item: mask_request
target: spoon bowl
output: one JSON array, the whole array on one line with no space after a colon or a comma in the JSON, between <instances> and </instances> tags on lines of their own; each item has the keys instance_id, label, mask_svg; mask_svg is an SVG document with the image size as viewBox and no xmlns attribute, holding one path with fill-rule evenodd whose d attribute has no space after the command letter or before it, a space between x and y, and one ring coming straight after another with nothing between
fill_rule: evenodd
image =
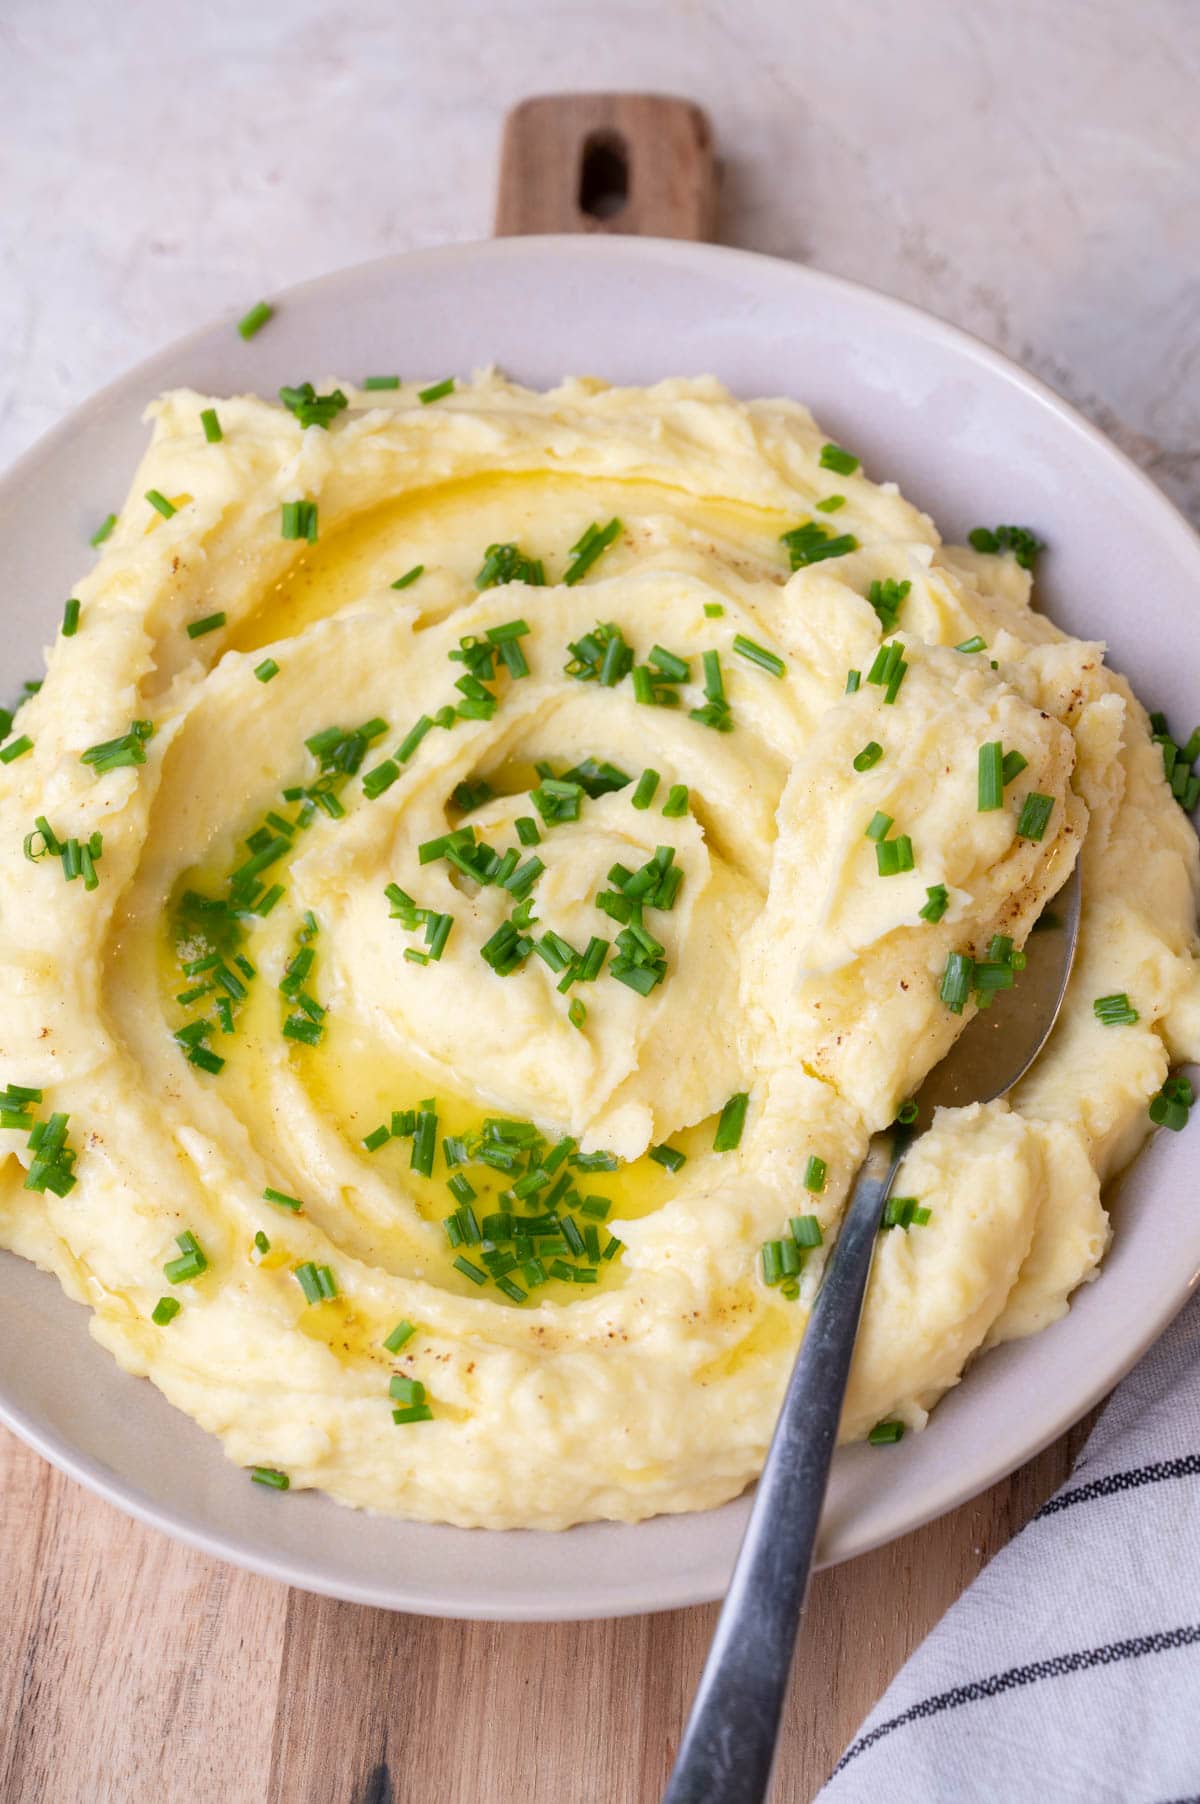
<instances>
[{"instance_id":1,"label":"spoon bowl","mask_svg":"<svg viewBox=\"0 0 1200 1804\"><path fill-rule=\"evenodd\" d=\"M919 1119L928 1124L936 1107L957 1107L994 1100L1013 1087L1028 1070L1044 1046L1061 1009L1071 971L1079 925L1081 898L1080 866L1077 860L1068 878L1036 924L1025 945L1026 966L1011 989L997 991L989 1008L972 1019L943 1059L929 1073L918 1093Z\"/></svg>"}]
</instances>

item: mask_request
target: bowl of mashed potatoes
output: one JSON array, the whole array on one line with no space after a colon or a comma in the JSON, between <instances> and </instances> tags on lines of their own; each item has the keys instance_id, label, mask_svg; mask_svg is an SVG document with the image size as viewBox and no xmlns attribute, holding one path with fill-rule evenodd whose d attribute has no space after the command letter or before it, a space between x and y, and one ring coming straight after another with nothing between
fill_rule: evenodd
<instances>
[{"instance_id":1,"label":"bowl of mashed potatoes","mask_svg":"<svg viewBox=\"0 0 1200 1804\"><path fill-rule=\"evenodd\" d=\"M403 259L299 292L243 337L226 326L125 380L9 478L13 568L37 567L30 628L48 638L47 584L68 595L45 667L0 744L2 982L0 1277L11 1290L5 1417L52 1457L147 1517L232 1557L337 1595L461 1614L587 1615L716 1594L862 1150L999 990L1020 990L1026 942L1077 864L1084 894L1079 954L1052 1043L1010 1098L920 1122L881 1232L843 1425L827 1555L852 1552L960 1499L1051 1437L1122 1371L1186 1294L1200 1233L1173 1198L1200 1032L1195 812L1200 748L1180 680L1199 642L1196 543L1161 498L1065 409L971 341L875 296L761 260L692 247L543 242ZM98 541L36 564L51 474ZM669 350L654 325L669 292L679 329Z\"/></svg>"}]
</instances>

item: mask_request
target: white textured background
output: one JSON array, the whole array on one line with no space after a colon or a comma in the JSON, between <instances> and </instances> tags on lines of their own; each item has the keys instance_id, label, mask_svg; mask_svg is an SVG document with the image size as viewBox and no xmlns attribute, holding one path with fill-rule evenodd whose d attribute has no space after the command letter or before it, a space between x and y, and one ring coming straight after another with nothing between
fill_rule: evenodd
<instances>
[{"instance_id":1,"label":"white textured background","mask_svg":"<svg viewBox=\"0 0 1200 1804\"><path fill-rule=\"evenodd\" d=\"M299 279L396 249L489 233L499 132L506 107L527 93L587 87L653 88L692 95L710 110L725 166L721 235L725 241L800 259L904 296L975 331L1045 377L1133 453L1200 524L1200 0L507 0L363 0L353 5L295 0L0 0L0 61L6 91L0 135L0 466L10 460L89 392L173 337Z\"/></svg>"}]
</instances>

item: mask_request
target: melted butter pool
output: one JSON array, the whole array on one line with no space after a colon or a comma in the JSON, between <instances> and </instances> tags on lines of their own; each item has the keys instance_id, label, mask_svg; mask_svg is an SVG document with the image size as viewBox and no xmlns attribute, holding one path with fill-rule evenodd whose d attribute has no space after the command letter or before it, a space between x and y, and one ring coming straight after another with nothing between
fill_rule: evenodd
<instances>
[{"instance_id":1,"label":"melted butter pool","mask_svg":"<svg viewBox=\"0 0 1200 1804\"><path fill-rule=\"evenodd\" d=\"M163 1013L172 1032L201 1017L214 1023L205 1045L226 1061L221 1072L205 1076L244 1122L258 1153L281 1171L291 1168L290 1148L280 1139L278 1077L281 1055L315 1113L370 1172L361 1192L345 1184L338 1195L304 1196L307 1212L330 1238L333 1264L340 1245L359 1258L452 1291L518 1307L490 1281L479 1286L453 1262L460 1255L479 1265L479 1251L468 1244L451 1247L442 1223L459 1207L447 1181L460 1170L477 1194L470 1204L481 1223L487 1213L539 1214L542 1206L502 1200L514 1177L477 1162L451 1167L445 1157L444 1139L481 1137L487 1120L506 1112L472 1087L468 1073L434 1072L417 1050L410 1056L383 1042L334 1000L329 1005L318 1045L287 1041L282 1025L295 1006L281 995L268 970L272 942L278 962L294 949L301 911L285 898L265 921L249 926L239 948L257 969L244 1000L236 1003L235 1032L224 1032L214 1008L219 989L186 1006L176 999L205 976L184 974L173 909L164 918L157 954ZM573 1192L556 1205L560 1216L569 1209L582 1233L593 1225L602 1252L617 1221L649 1215L676 1196L686 1170L675 1175L647 1154L612 1171L567 1167ZM341 1296L303 1312L301 1329L339 1353L358 1355L378 1348L378 1324L362 1319ZM413 1141L391 1136L373 1152L362 1144L373 1131L430 1098L437 1104L437 1140L432 1177L413 1169ZM531 1302L570 1303L625 1281L620 1254L597 1262L598 1282L588 1285L552 1276L529 1292ZM711 1150L714 1122L710 1119L672 1135L669 1144L691 1160ZM223 893L225 868L211 865L187 871L175 888L213 896ZM295 1262L287 1243L287 1215L282 1215L268 1254L253 1254L253 1263L263 1271L278 1271ZM325 1005L322 934L312 941L318 955L306 988ZM535 1123L549 1150L569 1126ZM579 1206L598 1197L610 1205L602 1220ZM391 1201L382 1214L373 1199L381 1182ZM272 868L271 877L287 883L287 860ZM290 1193L288 1180L276 1175L275 1186ZM519 1268L510 1275L524 1289Z\"/></svg>"},{"instance_id":2,"label":"melted butter pool","mask_svg":"<svg viewBox=\"0 0 1200 1804\"><path fill-rule=\"evenodd\" d=\"M472 590L488 545L516 541L527 555L543 560L548 584L558 581L570 561L570 549L589 526L619 516L625 529L594 572L604 578L628 570L651 545L651 521L667 517L702 537L698 548L712 554L716 548L703 542L705 534L721 539L727 552L746 560L760 576L763 567L783 575L778 536L796 520L780 512L696 496L653 482L586 479L540 472L491 473L412 491L349 519L305 549L228 640L229 647L247 653L292 635L371 592L392 583L419 564L457 579L452 592L443 587L430 619L441 618L463 602L460 584ZM425 606L418 584L400 593L404 603Z\"/></svg>"}]
</instances>

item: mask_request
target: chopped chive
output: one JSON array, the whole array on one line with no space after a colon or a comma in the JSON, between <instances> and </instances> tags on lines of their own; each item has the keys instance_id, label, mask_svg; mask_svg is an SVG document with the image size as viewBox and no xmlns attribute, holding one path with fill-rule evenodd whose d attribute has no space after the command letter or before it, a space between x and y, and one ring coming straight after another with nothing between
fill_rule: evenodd
<instances>
[{"instance_id":1,"label":"chopped chive","mask_svg":"<svg viewBox=\"0 0 1200 1804\"><path fill-rule=\"evenodd\" d=\"M898 641L889 641L880 645L867 676L867 683L874 685L886 685L890 680L895 667L902 661L903 649Z\"/></svg>"},{"instance_id":2,"label":"chopped chive","mask_svg":"<svg viewBox=\"0 0 1200 1804\"><path fill-rule=\"evenodd\" d=\"M310 543L316 543L318 536L318 504L301 498L281 503L281 537L286 540L305 540Z\"/></svg>"},{"instance_id":3,"label":"chopped chive","mask_svg":"<svg viewBox=\"0 0 1200 1804\"><path fill-rule=\"evenodd\" d=\"M618 537L622 529L620 520L614 517L602 528L593 523L572 547L570 553L572 560L562 577L563 584L570 586L577 584L602 554Z\"/></svg>"},{"instance_id":4,"label":"chopped chive","mask_svg":"<svg viewBox=\"0 0 1200 1804\"><path fill-rule=\"evenodd\" d=\"M901 656L893 665L889 674L883 699L885 704L894 704L901 685L908 670L908 664Z\"/></svg>"},{"instance_id":5,"label":"chopped chive","mask_svg":"<svg viewBox=\"0 0 1200 1804\"><path fill-rule=\"evenodd\" d=\"M134 721L127 732L114 739L91 746L80 755L80 761L92 765L98 775L121 767L144 764L146 760L144 742L153 735L153 725L147 721Z\"/></svg>"},{"instance_id":6,"label":"chopped chive","mask_svg":"<svg viewBox=\"0 0 1200 1804\"><path fill-rule=\"evenodd\" d=\"M1039 792L1031 792L1025 797L1016 828L1017 836L1034 841L1042 840L1054 806L1054 799Z\"/></svg>"},{"instance_id":7,"label":"chopped chive","mask_svg":"<svg viewBox=\"0 0 1200 1804\"><path fill-rule=\"evenodd\" d=\"M425 1177L432 1177L437 1137L437 1114L432 1106L422 1105L418 1111L410 1158L410 1168Z\"/></svg>"},{"instance_id":8,"label":"chopped chive","mask_svg":"<svg viewBox=\"0 0 1200 1804\"><path fill-rule=\"evenodd\" d=\"M260 683L266 683L279 673L280 665L272 658L267 658L254 668L253 674Z\"/></svg>"},{"instance_id":9,"label":"chopped chive","mask_svg":"<svg viewBox=\"0 0 1200 1804\"><path fill-rule=\"evenodd\" d=\"M865 837L876 842L883 841L894 823L893 817L881 811L876 811L873 815L865 830Z\"/></svg>"},{"instance_id":10,"label":"chopped chive","mask_svg":"<svg viewBox=\"0 0 1200 1804\"><path fill-rule=\"evenodd\" d=\"M404 1425L433 1420L433 1410L426 1404L407 1406L392 1409L392 1419L395 1424Z\"/></svg>"},{"instance_id":11,"label":"chopped chive","mask_svg":"<svg viewBox=\"0 0 1200 1804\"><path fill-rule=\"evenodd\" d=\"M530 798L542 819L548 825L579 820L582 801L585 792L581 784L553 778L545 778L539 786L530 792Z\"/></svg>"},{"instance_id":12,"label":"chopped chive","mask_svg":"<svg viewBox=\"0 0 1200 1804\"><path fill-rule=\"evenodd\" d=\"M254 1483L279 1491L287 1491L290 1487L290 1479L287 1474L277 1469L256 1466L251 1468L251 1478Z\"/></svg>"},{"instance_id":13,"label":"chopped chive","mask_svg":"<svg viewBox=\"0 0 1200 1804\"><path fill-rule=\"evenodd\" d=\"M259 301L237 322L237 331L244 340L250 340L273 317L275 309L271 304L265 301Z\"/></svg>"},{"instance_id":14,"label":"chopped chive","mask_svg":"<svg viewBox=\"0 0 1200 1804\"><path fill-rule=\"evenodd\" d=\"M70 598L65 605L62 626L63 637L71 637L76 634L80 618L81 604L77 598Z\"/></svg>"},{"instance_id":15,"label":"chopped chive","mask_svg":"<svg viewBox=\"0 0 1200 1804\"><path fill-rule=\"evenodd\" d=\"M397 389L400 385L400 377L396 375L380 375L365 377L362 386L365 391L380 391Z\"/></svg>"},{"instance_id":16,"label":"chopped chive","mask_svg":"<svg viewBox=\"0 0 1200 1804\"><path fill-rule=\"evenodd\" d=\"M570 1156L570 1163L576 1170L591 1171L614 1171L618 1169L619 1161L615 1155L605 1150L597 1150L588 1153L572 1152Z\"/></svg>"},{"instance_id":17,"label":"chopped chive","mask_svg":"<svg viewBox=\"0 0 1200 1804\"><path fill-rule=\"evenodd\" d=\"M826 443L821 449L819 463L821 468L832 470L840 474L852 474L860 468L860 461L857 457L833 443Z\"/></svg>"},{"instance_id":18,"label":"chopped chive","mask_svg":"<svg viewBox=\"0 0 1200 1804\"><path fill-rule=\"evenodd\" d=\"M484 780L473 781L464 779L456 785L451 794L451 800L456 808L462 813L472 812L493 798L492 787Z\"/></svg>"},{"instance_id":19,"label":"chopped chive","mask_svg":"<svg viewBox=\"0 0 1200 1804\"><path fill-rule=\"evenodd\" d=\"M293 1268L293 1274L299 1284L307 1303L314 1304L320 1302L325 1296L317 1266L310 1259Z\"/></svg>"},{"instance_id":20,"label":"chopped chive","mask_svg":"<svg viewBox=\"0 0 1200 1804\"><path fill-rule=\"evenodd\" d=\"M402 590L414 584L424 572L424 564L417 564L390 585L393 590Z\"/></svg>"},{"instance_id":21,"label":"chopped chive","mask_svg":"<svg viewBox=\"0 0 1200 1804\"><path fill-rule=\"evenodd\" d=\"M7 764L12 762L32 749L34 741L27 735L22 735L10 741L0 749L0 762Z\"/></svg>"},{"instance_id":22,"label":"chopped chive","mask_svg":"<svg viewBox=\"0 0 1200 1804\"><path fill-rule=\"evenodd\" d=\"M969 997L975 975L975 965L972 956L955 951L949 954L940 985L940 998L953 1013L961 1014Z\"/></svg>"},{"instance_id":23,"label":"chopped chive","mask_svg":"<svg viewBox=\"0 0 1200 1804\"><path fill-rule=\"evenodd\" d=\"M342 390L335 389L325 396L317 394L311 382L305 382L297 386L286 386L279 389L279 398L287 409L291 411L303 428L316 427L327 431L335 415L348 406L348 399Z\"/></svg>"},{"instance_id":24,"label":"chopped chive","mask_svg":"<svg viewBox=\"0 0 1200 1804\"><path fill-rule=\"evenodd\" d=\"M829 529L814 521L810 521L781 535L781 542L787 547L791 569L795 571L817 562L846 555L858 548L858 540L849 533L834 538Z\"/></svg>"},{"instance_id":25,"label":"chopped chive","mask_svg":"<svg viewBox=\"0 0 1200 1804\"><path fill-rule=\"evenodd\" d=\"M418 391L418 400L423 406L452 394L455 389L455 378L449 377Z\"/></svg>"},{"instance_id":26,"label":"chopped chive","mask_svg":"<svg viewBox=\"0 0 1200 1804\"><path fill-rule=\"evenodd\" d=\"M870 769L883 758L883 747L877 742L870 740L855 757L853 761L853 768L858 772L863 772Z\"/></svg>"},{"instance_id":27,"label":"chopped chive","mask_svg":"<svg viewBox=\"0 0 1200 1804\"><path fill-rule=\"evenodd\" d=\"M667 799L663 806L662 811L663 816L667 818L681 818L687 815L689 810L689 791L687 785L672 785L669 790Z\"/></svg>"},{"instance_id":28,"label":"chopped chive","mask_svg":"<svg viewBox=\"0 0 1200 1804\"><path fill-rule=\"evenodd\" d=\"M151 489L145 493L145 500L164 518L171 518L178 511L175 505L157 489Z\"/></svg>"},{"instance_id":29,"label":"chopped chive","mask_svg":"<svg viewBox=\"0 0 1200 1804\"><path fill-rule=\"evenodd\" d=\"M1181 1076L1169 1078L1149 1104L1149 1118L1154 1125L1163 1126L1172 1131L1180 1131L1187 1125L1193 1100L1193 1092L1189 1081Z\"/></svg>"},{"instance_id":30,"label":"chopped chive","mask_svg":"<svg viewBox=\"0 0 1200 1804\"><path fill-rule=\"evenodd\" d=\"M840 494L833 494L814 504L816 510L827 514L837 512L845 505L846 497Z\"/></svg>"},{"instance_id":31,"label":"chopped chive","mask_svg":"<svg viewBox=\"0 0 1200 1804\"><path fill-rule=\"evenodd\" d=\"M562 782L579 784L591 799L596 799L603 795L617 792L627 787L633 780L628 774L608 761L598 761L592 757L588 757L563 773Z\"/></svg>"},{"instance_id":32,"label":"chopped chive","mask_svg":"<svg viewBox=\"0 0 1200 1804\"><path fill-rule=\"evenodd\" d=\"M987 649L986 643L980 635L976 634L954 646L957 651L968 654L981 652Z\"/></svg>"},{"instance_id":33,"label":"chopped chive","mask_svg":"<svg viewBox=\"0 0 1200 1804\"><path fill-rule=\"evenodd\" d=\"M664 1142L649 1149L649 1158L672 1174L676 1174L686 1162L686 1154Z\"/></svg>"},{"instance_id":34,"label":"chopped chive","mask_svg":"<svg viewBox=\"0 0 1200 1804\"><path fill-rule=\"evenodd\" d=\"M303 1212L303 1206L302 1200L267 1186L263 1193L263 1198L294 1213Z\"/></svg>"},{"instance_id":35,"label":"chopped chive","mask_svg":"<svg viewBox=\"0 0 1200 1804\"><path fill-rule=\"evenodd\" d=\"M440 961L454 923L454 918L448 913L440 913L429 922L426 930L429 947L428 958L435 962Z\"/></svg>"},{"instance_id":36,"label":"chopped chive","mask_svg":"<svg viewBox=\"0 0 1200 1804\"><path fill-rule=\"evenodd\" d=\"M519 901L525 901L534 884L544 872L546 866L536 855L521 863L504 881L502 886Z\"/></svg>"},{"instance_id":37,"label":"chopped chive","mask_svg":"<svg viewBox=\"0 0 1200 1804\"><path fill-rule=\"evenodd\" d=\"M981 812L997 810L1003 805L1003 755L1001 742L987 742L978 748L978 786L977 809Z\"/></svg>"},{"instance_id":38,"label":"chopped chive","mask_svg":"<svg viewBox=\"0 0 1200 1804\"><path fill-rule=\"evenodd\" d=\"M844 693L849 694L858 692L861 684L861 671L854 669L850 669L847 674L847 678Z\"/></svg>"},{"instance_id":39,"label":"chopped chive","mask_svg":"<svg viewBox=\"0 0 1200 1804\"><path fill-rule=\"evenodd\" d=\"M157 1326L166 1326L180 1311L182 1306L176 1297L164 1296L158 1300L151 1314L151 1319Z\"/></svg>"},{"instance_id":40,"label":"chopped chive","mask_svg":"<svg viewBox=\"0 0 1200 1804\"><path fill-rule=\"evenodd\" d=\"M781 1277L793 1284L802 1269L803 1255L790 1236L778 1241L778 1263Z\"/></svg>"},{"instance_id":41,"label":"chopped chive","mask_svg":"<svg viewBox=\"0 0 1200 1804\"><path fill-rule=\"evenodd\" d=\"M720 618L724 616L725 610L723 605L719 603L705 603L703 609L705 617L710 618Z\"/></svg>"},{"instance_id":42,"label":"chopped chive","mask_svg":"<svg viewBox=\"0 0 1200 1804\"><path fill-rule=\"evenodd\" d=\"M483 564L475 579L478 590L520 582L531 586L546 586L543 561L527 556L515 541L488 544ZM460 651L450 653L451 658L459 658L475 670L490 677L492 673L492 657L486 646L480 646L469 637L460 641Z\"/></svg>"},{"instance_id":43,"label":"chopped chive","mask_svg":"<svg viewBox=\"0 0 1200 1804\"><path fill-rule=\"evenodd\" d=\"M813 1213L789 1218L789 1226L792 1238L797 1246L806 1249L823 1245L823 1233L817 1218Z\"/></svg>"},{"instance_id":44,"label":"chopped chive","mask_svg":"<svg viewBox=\"0 0 1200 1804\"><path fill-rule=\"evenodd\" d=\"M866 1438L870 1445L876 1446L896 1444L902 1439L904 1432L904 1425L900 1420L885 1419L874 1425Z\"/></svg>"},{"instance_id":45,"label":"chopped chive","mask_svg":"<svg viewBox=\"0 0 1200 1804\"><path fill-rule=\"evenodd\" d=\"M647 656L647 661L655 671L661 680L682 683L690 680L690 666L687 660L681 658L656 643Z\"/></svg>"},{"instance_id":46,"label":"chopped chive","mask_svg":"<svg viewBox=\"0 0 1200 1804\"><path fill-rule=\"evenodd\" d=\"M1009 751L1004 754L1002 766L1002 782L1005 787L1011 782L1027 767L1027 759L1018 751L1014 749Z\"/></svg>"},{"instance_id":47,"label":"chopped chive","mask_svg":"<svg viewBox=\"0 0 1200 1804\"><path fill-rule=\"evenodd\" d=\"M196 639L222 627L226 624L226 611L218 611L197 621L188 624L186 631L189 638Z\"/></svg>"},{"instance_id":48,"label":"chopped chive","mask_svg":"<svg viewBox=\"0 0 1200 1804\"><path fill-rule=\"evenodd\" d=\"M1136 1023L1140 1018L1137 1010L1132 1006L1126 993L1121 992L1096 998L1093 1004L1094 1013L1097 1019L1105 1025L1130 1025Z\"/></svg>"},{"instance_id":49,"label":"chopped chive","mask_svg":"<svg viewBox=\"0 0 1200 1804\"><path fill-rule=\"evenodd\" d=\"M201 411L200 417L205 439L209 443L221 442L223 434L217 413L215 408L209 407Z\"/></svg>"},{"instance_id":50,"label":"chopped chive","mask_svg":"<svg viewBox=\"0 0 1200 1804\"><path fill-rule=\"evenodd\" d=\"M649 808L660 780L659 772L648 768L643 772L631 797L632 805L643 812Z\"/></svg>"},{"instance_id":51,"label":"chopped chive","mask_svg":"<svg viewBox=\"0 0 1200 1804\"><path fill-rule=\"evenodd\" d=\"M866 598L878 617L882 630L886 634L895 630L900 607L911 590L910 580L897 581L891 578L871 581Z\"/></svg>"},{"instance_id":52,"label":"chopped chive","mask_svg":"<svg viewBox=\"0 0 1200 1804\"><path fill-rule=\"evenodd\" d=\"M741 1140L750 1094L743 1092L732 1095L722 1109L714 1137L713 1151L722 1152L736 1149Z\"/></svg>"},{"instance_id":53,"label":"chopped chive","mask_svg":"<svg viewBox=\"0 0 1200 1804\"><path fill-rule=\"evenodd\" d=\"M386 1143L391 1136L390 1129L387 1124L381 1124L362 1139L361 1145L369 1152L374 1152Z\"/></svg>"},{"instance_id":54,"label":"chopped chive","mask_svg":"<svg viewBox=\"0 0 1200 1804\"><path fill-rule=\"evenodd\" d=\"M322 1035L322 1026L320 1020L312 1018L306 1013L299 1013L288 1016L284 1023L282 1031L285 1037L310 1046L318 1045Z\"/></svg>"},{"instance_id":55,"label":"chopped chive","mask_svg":"<svg viewBox=\"0 0 1200 1804\"><path fill-rule=\"evenodd\" d=\"M477 1285L484 1285L487 1281L487 1274L471 1261L464 1256L460 1255L452 1262L455 1268Z\"/></svg>"},{"instance_id":56,"label":"chopped chive","mask_svg":"<svg viewBox=\"0 0 1200 1804\"><path fill-rule=\"evenodd\" d=\"M948 891L944 885L939 884L927 887L927 901L919 911L920 918L932 923L939 921L945 913L949 905Z\"/></svg>"},{"instance_id":57,"label":"chopped chive","mask_svg":"<svg viewBox=\"0 0 1200 1804\"><path fill-rule=\"evenodd\" d=\"M980 527L974 529L967 535L971 547L979 552L996 554L1007 551L1012 552L1018 565L1032 572L1038 554L1047 547L1029 528L1011 525L999 525L994 530Z\"/></svg>"},{"instance_id":58,"label":"chopped chive","mask_svg":"<svg viewBox=\"0 0 1200 1804\"><path fill-rule=\"evenodd\" d=\"M825 1188L827 1173L827 1162L815 1155L810 1155L807 1162L803 1179L804 1187L812 1193L821 1193Z\"/></svg>"},{"instance_id":59,"label":"chopped chive","mask_svg":"<svg viewBox=\"0 0 1200 1804\"><path fill-rule=\"evenodd\" d=\"M514 824L518 839L522 845L528 846L541 843L541 835L536 822L529 816L516 817Z\"/></svg>"},{"instance_id":60,"label":"chopped chive","mask_svg":"<svg viewBox=\"0 0 1200 1804\"><path fill-rule=\"evenodd\" d=\"M393 1353L398 1353L416 1331L414 1324L403 1318L393 1329L383 1342L384 1348Z\"/></svg>"},{"instance_id":61,"label":"chopped chive","mask_svg":"<svg viewBox=\"0 0 1200 1804\"><path fill-rule=\"evenodd\" d=\"M255 1249L262 1255L269 1253L270 1249L270 1240L263 1231L259 1230L255 1232L253 1244Z\"/></svg>"},{"instance_id":62,"label":"chopped chive","mask_svg":"<svg viewBox=\"0 0 1200 1804\"><path fill-rule=\"evenodd\" d=\"M396 749L395 758L400 763L407 762L416 750L427 733L432 729L434 722L428 715L422 714Z\"/></svg>"},{"instance_id":63,"label":"chopped chive","mask_svg":"<svg viewBox=\"0 0 1200 1804\"><path fill-rule=\"evenodd\" d=\"M898 835L894 840L878 840L875 845L878 873L883 877L913 870L914 862L911 840L908 835Z\"/></svg>"},{"instance_id":64,"label":"chopped chive","mask_svg":"<svg viewBox=\"0 0 1200 1804\"><path fill-rule=\"evenodd\" d=\"M572 1026L581 1031L586 1023L587 1015L587 1006L580 998L574 998L568 1008L568 1018Z\"/></svg>"},{"instance_id":65,"label":"chopped chive","mask_svg":"<svg viewBox=\"0 0 1200 1804\"><path fill-rule=\"evenodd\" d=\"M180 1249L180 1256L167 1262L162 1269L171 1284L189 1282L202 1275L208 1268L208 1260L195 1237L189 1230L176 1236L176 1243Z\"/></svg>"},{"instance_id":66,"label":"chopped chive","mask_svg":"<svg viewBox=\"0 0 1200 1804\"><path fill-rule=\"evenodd\" d=\"M425 1387L422 1381L400 1374L394 1374L390 1380L388 1394L391 1399L403 1405L418 1405L424 1403L426 1399Z\"/></svg>"},{"instance_id":67,"label":"chopped chive","mask_svg":"<svg viewBox=\"0 0 1200 1804\"><path fill-rule=\"evenodd\" d=\"M523 619L518 618L486 629L486 639L492 643L498 645L513 641L529 634L531 629Z\"/></svg>"},{"instance_id":68,"label":"chopped chive","mask_svg":"<svg viewBox=\"0 0 1200 1804\"><path fill-rule=\"evenodd\" d=\"M93 547L98 547L108 539L117 523L117 514L109 513L103 520L89 540L89 544Z\"/></svg>"},{"instance_id":69,"label":"chopped chive","mask_svg":"<svg viewBox=\"0 0 1200 1804\"><path fill-rule=\"evenodd\" d=\"M733 642L733 650L742 657L776 677L781 678L785 675L786 665L782 658L743 635L736 635Z\"/></svg>"}]
</instances>

